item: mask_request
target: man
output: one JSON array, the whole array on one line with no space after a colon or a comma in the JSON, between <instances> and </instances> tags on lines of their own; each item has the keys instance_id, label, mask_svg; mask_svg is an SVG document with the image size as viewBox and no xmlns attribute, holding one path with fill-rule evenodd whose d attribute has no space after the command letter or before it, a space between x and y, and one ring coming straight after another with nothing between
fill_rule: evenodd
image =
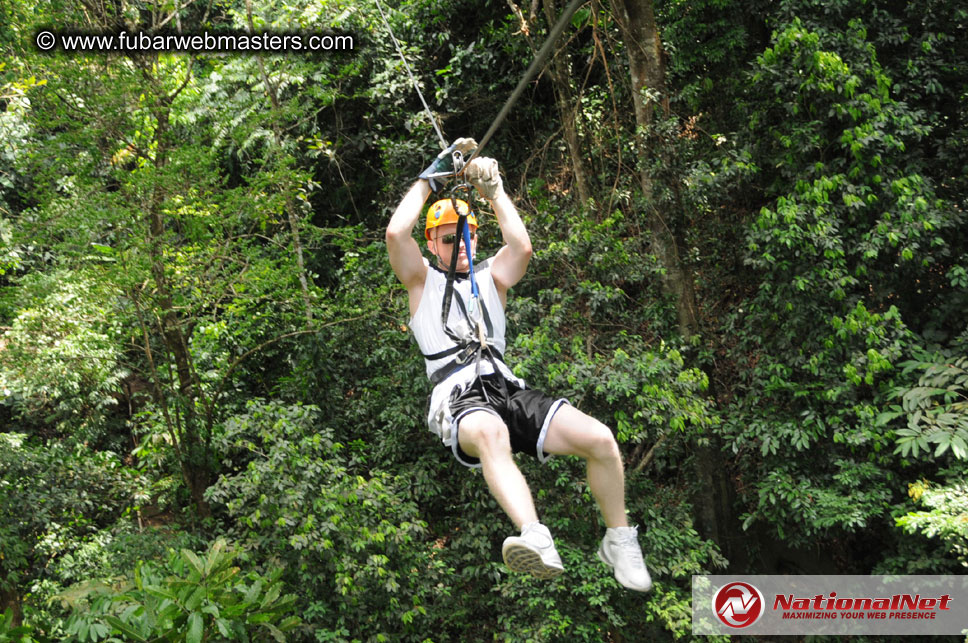
<instances>
[{"instance_id":1,"label":"man","mask_svg":"<svg viewBox=\"0 0 968 643\"><path fill-rule=\"evenodd\" d=\"M411 327L427 363L427 372L434 385L428 423L462 465L481 468L490 492L522 534L505 539L502 552L505 562L511 570L529 572L539 578L553 578L564 570L548 529L539 521L530 491L511 454L525 451L542 462L551 454L579 456L587 461L588 483L608 527L598 552L602 561L613 568L617 582L632 590L648 592L652 583L641 554L636 528L628 525L625 508L623 463L612 430L563 401L530 389L502 362L505 345L505 304L508 290L524 276L532 253L530 235L504 188L495 159L475 158L467 166L463 176L489 201L503 235L504 245L492 258L472 266L476 243L477 220L464 202L441 198L428 209L424 236L434 263L427 262L412 234L428 196L440 181L440 162L431 165L401 200L390 220L386 236L391 267L408 292ZM453 285L453 301L445 327L441 317L455 242L460 244ZM477 147L472 139L459 139L437 161L456 149L467 154ZM458 214L466 213L471 247L457 233ZM474 297L474 281L480 293Z\"/></svg>"}]
</instances>

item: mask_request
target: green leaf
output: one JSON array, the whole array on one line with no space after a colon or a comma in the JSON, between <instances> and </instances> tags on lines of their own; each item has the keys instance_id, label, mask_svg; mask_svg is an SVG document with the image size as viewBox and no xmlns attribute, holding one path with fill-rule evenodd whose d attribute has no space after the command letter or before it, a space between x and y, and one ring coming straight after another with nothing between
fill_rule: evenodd
<instances>
[{"instance_id":1,"label":"green leaf","mask_svg":"<svg viewBox=\"0 0 968 643\"><path fill-rule=\"evenodd\" d=\"M262 589L262 580L256 580L248 589L244 597L244 602L251 605L255 603Z\"/></svg>"},{"instance_id":2,"label":"green leaf","mask_svg":"<svg viewBox=\"0 0 968 643\"><path fill-rule=\"evenodd\" d=\"M184 605L187 610L194 611L199 606L203 599L207 596L208 588L204 586L198 586L192 593Z\"/></svg>"},{"instance_id":3,"label":"green leaf","mask_svg":"<svg viewBox=\"0 0 968 643\"><path fill-rule=\"evenodd\" d=\"M221 618L215 618L215 625L219 632L223 637L230 638L232 633L230 627L229 621L225 619Z\"/></svg>"},{"instance_id":4,"label":"green leaf","mask_svg":"<svg viewBox=\"0 0 968 643\"><path fill-rule=\"evenodd\" d=\"M572 15L571 20L572 26L578 29L582 28L583 25L587 23L591 14L591 9L587 8L580 8Z\"/></svg>"},{"instance_id":5,"label":"green leaf","mask_svg":"<svg viewBox=\"0 0 968 643\"><path fill-rule=\"evenodd\" d=\"M222 538L218 538L207 555L204 568L204 576L209 576L215 566L223 561L222 551L226 545L226 541Z\"/></svg>"},{"instance_id":6,"label":"green leaf","mask_svg":"<svg viewBox=\"0 0 968 643\"><path fill-rule=\"evenodd\" d=\"M261 607L265 608L272 604L279 596L281 592L281 586L278 584L272 584L261 601Z\"/></svg>"},{"instance_id":7,"label":"green leaf","mask_svg":"<svg viewBox=\"0 0 968 643\"><path fill-rule=\"evenodd\" d=\"M905 413L901 412L887 411L889 412L883 412L878 415L875 421L876 426L885 426Z\"/></svg>"},{"instance_id":8,"label":"green leaf","mask_svg":"<svg viewBox=\"0 0 968 643\"><path fill-rule=\"evenodd\" d=\"M968 443L959 435L953 435L951 439L951 446L953 454L958 458L963 460L968 458Z\"/></svg>"},{"instance_id":9,"label":"green leaf","mask_svg":"<svg viewBox=\"0 0 968 643\"><path fill-rule=\"evenodd\" d=\"M184 560L189 563L192 567L200 576L205 576L204 571L205 567L199 557L193 552L186 549L182 549L181 554Z\"/></svg>"},{"instance_id":10,"label":"green leaf","mask_svg":"<svg viewBox=\"0 0 968 643\"><path fill-rule=\"evenodd\" d=\"M188 630L186 636L186 643L200 643L204 632L204 621L202 615L196 612L191 614L188 619Z\"/></svg>"},{"instance_id":11,"label":"green leaf","mask_svg":"<svg viewBox=\"0 0 968 643\"><path fill-rule=\"evenodd\" d=\"M150 640L134 628L117 617L112 615L108 615L104 617L106 621L128 639L141 642Z\"/></svg>"},{"instance_id":12,"label":"green leaf","mask_svg":"<svg viewBox=\"0 0 968 643\"><path fill-rule=\"evenodd\" d=\"M261 625L263 628L267 629L274 639L279 643L286 643L286 638L283 632L270 623L265 623Z\"/></svg>"}]
</instances>

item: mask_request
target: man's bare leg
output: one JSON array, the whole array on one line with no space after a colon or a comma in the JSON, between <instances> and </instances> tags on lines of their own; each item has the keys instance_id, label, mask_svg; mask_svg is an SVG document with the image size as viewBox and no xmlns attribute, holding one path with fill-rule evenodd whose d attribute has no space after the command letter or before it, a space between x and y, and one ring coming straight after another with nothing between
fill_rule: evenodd
<instances>
[{"instance_id":1,"label":"man's bare leg","mask_svg":"<svg viewBox=\"0 0 968 643\"><path fill-rule=\"evenodd\" d=\"M593 418L565 403L560 407L552 418L544 444L544 450L550 454L579 456L587 461L587 476L590 489L599 507L607 527L628 527L625 502L624 471L620 452L610 429Z\"/></svg>"},{"instance_id":2,"label":"man's bare leg","mask_svg":"<svg viewBox=\"0 0 968 643\"><path fill-rule=\"evenodd\" d=\"M616 580L626 588L647 593L653 585L644 561L638 540L637 529L628 525L625 509L624 470L619 449L610 429L596 420L569 405L562 405L551 420L544 444L544 450L549 453L580 456L586 460L589 486L603 516L607 528L598 553L601 560L613 569Z\"/></svg>"},{"instance_id":3,"label":"man's bare leg","mask_svg":"<svg viewBox=\"0 0 968 643\"><path fill-rule=\"evenodd\" d=\"M502 548L503 559L511 570L530 573L538 578L549 579L563 573L563 566L548 528L539 522L528 485L513 459L508 430L502 421L490 413L482 411L471 413L461 419L458 431L458 439L461 449L468 455L480 459L485 479L491 493L521 532L521 536L512 536L505 539Z\"/></svg>"},{"instance_id":4,"label":"man's bare leg","mask_svg":"<svg viewBox=\"0 0 968 643\"><path fill-rule=\"evenodd\" d=\"M513 459L508 430L500 418L488 412L475 411L461 419L458 434L460 448L469 456L480 459L485 480L492 495L518 529L538 520L532 496L526 481Z\"/></svg>"}]
</instances>

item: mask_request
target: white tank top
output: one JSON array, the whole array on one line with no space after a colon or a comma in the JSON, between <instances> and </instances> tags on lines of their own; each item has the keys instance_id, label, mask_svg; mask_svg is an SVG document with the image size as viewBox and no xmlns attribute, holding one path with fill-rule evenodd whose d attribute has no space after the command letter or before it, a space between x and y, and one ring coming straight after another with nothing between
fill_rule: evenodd
<instances>
[{"instance_id":1,"label":"white tank top","mask_svg":"<svg viewBox=\"0 0 968 643\"><path fill-rule=\"evenodd\" d=\"M443 299L447 281L446 274L431 266L426 258L427 274L421 299L409 325L423 355L432 355L453 348L457 343L444 332L441 320ZM503 355L506 348L506 321L504 309L490 271L492 259L490 258L474 266L482 306L488 345ZM468 364L452 373L435 387L432 393L428 419L429 428L449 446L453 439L450 414L446 403L454 388L464 389L477 378L477 360L470 360ZM448 327L460 337L476 341L477 331L467 322L457 297L461 299L463 309L467 309L471 301L471 285L468 277L454 281L454 296L448 318ZM431 376L441 368L453 362L455 355L451 354L434 360L425 359L427 377ZM525 382L515 376L503 362L497 361L497 368L505 378L524 388ZM479 365L481 376L495 372L491 360L481 358Z\"/></svg>"},{"instance_id":2,"label":"white tank top","mask_svg":"<svg viewBox=\"0 0 968 643\"><path fill-rule=\"evenodd\" d=\"M455 346L455 341L445 333L441 321L441 314L446 284L446 274L431 266L425 258L428 268L422 296L416 312L409 322L421 352L426 356L442 352ZM504 310L490 272L491 258L478 264L474 268L480 295L488 345L503 355L506 345L505 335L506 325ZM467 310L471 303L471 279L454 279L454 294L448 318L448 328L460 337L474 342L477 338L477 329L469 325L461 309ZM454 360L454 354L434 360L425 360L427 377ZM482 372L493 372L491 368L485 371L482 363Z\"/></svg>"}]
</instances>

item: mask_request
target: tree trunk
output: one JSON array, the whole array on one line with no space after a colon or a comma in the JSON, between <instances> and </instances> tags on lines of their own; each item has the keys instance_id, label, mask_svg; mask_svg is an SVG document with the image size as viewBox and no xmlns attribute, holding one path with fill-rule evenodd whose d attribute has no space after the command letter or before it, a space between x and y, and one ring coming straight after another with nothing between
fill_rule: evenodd
<instances>
[{"instance_id":1,"label":"tree trunk","mask_svg":"<svg viewBox=\"0 0 968 643\"><path fill-rule=\"evenodd\" d=\"M573 94L569 68L566 60L552 53L547 68L556 98L563 133L568 150L570 164L573 172L576 190L582 204L586 204L591 197L587 171L582 153L577 125L579 107ZM523 12L513 0L508 0L508 5L521 23L521 31L525 36L533 53L539 52L530 35L536 24L539 0L532 0L529 14L525 16ZM555 8L555 0L543 0L543 7L550 32L558 18Z\"/></svg>"},{"instance_id":2,"label":"tree trunk","mask_svg":"<svg viewBox=\"0 0 968 643\"><path fill-rule=\"evenodd\" d=\"M311 300L305 266L303 250L300 235L300 218L288 188L284 186L286 193L286 211L293 242L293 248L297 265L297 273L302 295L306 320L306 328L311 329L313 325L313 317ZM281 112L281 106L276 85L272 83L267 73L261 55L256 58L268 96L276 115ZM272 118L271 125L276 152L281 156L283 152L283 138L277 118ZM255 31L250 0L246 0L247 17L250 33Z\"/></svg>"},{"instance_id":3,"label":"tree trunk","mask_svg":"<svg viewBox=\"0 0 968 643\"><path fill-rule=\"evenodd\" d=\"M639 129L647 131L652 126L657 105L668 115L668 100L665 96L665 69L659 33L655 20L653 0L613 0L612 5L628 51L636 123ZM647 169L642 168L639 178L644 202L649 211L647 215L653 251L664 271L662 290L675 301L679 332L687 342L700 332L696 310L695 284L693 276L683 264L673 214L661 212L655 205L653 180ZM714 440L711 447L696 447L694 466L701 491L696 498L697 519L702 533L719 544L722 550L728 555L727 525L729 520L728 481L722 455ZM660 150L650 149L648 141L643 141L641 148L646 155L656 155ZM658 105L654 97L662 98Z\"/></svg>"},{"instance_id":4,"label":"tree trunk","mask_svg":"<svg viewBox=\"0 0 968 643\"><path fill-rule=\"evenodd\" d=\"M22 624L23 617L21 601L16 589L11 590L0 590L0 615L10 609L13 617L12 626L17 627Z\"/></svg>"},{"instance_id":5,"label":"tree trunk","mask_svg":"<svg viewBox=\"0 0 968 643\"><path fill-rule=\"evenodd\" d=\"M644 95L644 89L664 98L661 105L664 113L668 114L668 101L665 97L665 70L659 34L655 21L652 0L615 0L613 5L628 51L636 125L647 130L653 123L656 102ZM694 281L692 275L683 267L673 222L667 214L659 211L654 205L654 188L652 178L647 171L641 170L639 178L644 200L649 209L648 226L652 236L653 250L665 271L662 288L675 300L680 334L688 341L699 333L696 312ZM658 152L645 145L643 151L647 156Z\"/></svg>"},{"instance_id":6,"label":"tree trunk","mask_svg":"<svg viewBox=\"0 0 968 643\"><path fill-rule=\"evenodd\" d=\"M548 68L552 79L564 135L574 176L575 184L582 205L586 205L591 197L584 160L579 140L577 122L580 107L573 94L571 83L571 77L568 62L563 56L552 55ZM555 0L543 0L544 10L549 29L556 23Z\"/></svg>"},{"instance_id":7,"label":"tree trunk","mask_svg":"<svg viewBox=\"0 0 968 643\"><path fill-rule=\"evenodd\" d=\"M168 162L171 97L165 96L148 68L143 67L142 72L151 87L159 91L155 96L157 102L152 111L156 121L156 147L154 167L160 174L153 188L147 214L148 221L150 269L156 294L155 299L162 337L167 351L174 364L178 388L176 418L180 418L181 427L170 427L179 438L181 467L184 479L201 518L210 515L210 507L204 497L204 491L211 485L212 473L207 440L203 439L196 404L201 391L197 386L192 357L188 345L188 339L174 301L172 288L166 272L164 249L166 245L163 206L166 196L166 184L161 175Z\"/></svg>"}]
</instances>

